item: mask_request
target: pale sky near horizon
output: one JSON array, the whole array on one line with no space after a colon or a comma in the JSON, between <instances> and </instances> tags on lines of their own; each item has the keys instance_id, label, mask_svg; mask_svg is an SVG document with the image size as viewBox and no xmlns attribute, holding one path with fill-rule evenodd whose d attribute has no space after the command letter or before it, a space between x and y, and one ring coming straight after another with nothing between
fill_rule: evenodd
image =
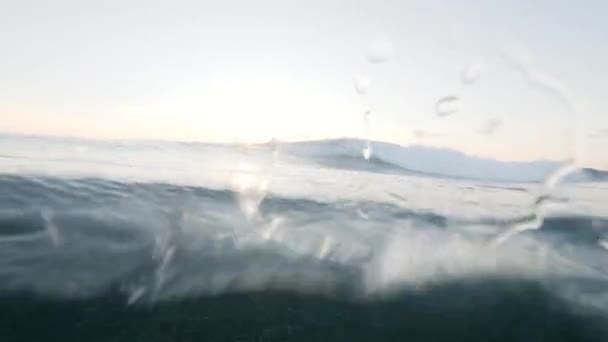
<instances>
[{"instance_id":1,"label":"pale sky near horizon","mask_svg":"<svg viewBox=\"0 0 608 342\"><path fill-rule=\"evenodd\" d=\"M134 138L231 142L259 142L275 138L293 140L365 135L363 111L371 108L370 138L404 144L422 144L447 147L473 154L505 160L560 159L577 155L585 165L608 168L608 96L603 95L608 86L607 2L603 1L376 1L245 1L168 1L0 0L0 131L5 132L127 139ZM392 48L391 59L376 65L367 61L366 52L378 38L390 41ZM460 110L443 118L435 113L435 103L444 96L457 96L462 104ZM361 74L371 79L368 94L358 95L353 86L353 79ZM460 73L472 66L479 67L478 80L472 84L463 84ZM527 74L521 73L520 64L525 66ZM576 111L567 109L569 101Z\"/></svg>"}]
</instances>

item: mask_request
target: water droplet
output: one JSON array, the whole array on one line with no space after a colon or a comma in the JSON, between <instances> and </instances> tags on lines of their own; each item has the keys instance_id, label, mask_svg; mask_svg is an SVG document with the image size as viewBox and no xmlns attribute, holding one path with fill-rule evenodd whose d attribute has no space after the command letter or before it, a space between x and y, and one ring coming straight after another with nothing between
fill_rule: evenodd
<instances>
[{"instance_id":1,"label":"water droplet","mask_svg":"<svg viewBox=\"0 0 608 342\"><path fill-rule=\"evenodd\" d=\"M49 209L47 209L42 211L41 215L44 221L46 230L49 237L54 246L59 246L61 243L61 237L57 226L54 221L54 212Z\"/></svg>"},{"instance_id":2,"label":"water droplet","mask_svg":"<svg viewBox=\"0 0 608 342\"><path fill-rule=\"evenodd\" d=\"M363 219L368 220L369 218L369 216L362 210L361 209L357 209L356 212L359 217Z\"/></svg>"},{"instance_id":3,"label":"water droplet","mask_svg":"<svg viewBox=\"0 0 608 342\"><path fill-rule=\"evenodd\" d=\"M393 45L391 41L388 37L383 36L379 36L374 39L370 45L368 50L367 57L368 62L375 64L383 63L389 60L393 55Z\"/></svg>"},{"instance_id":4,"label":"water droplet","mask_svg":"<svg viewBox=\"0 0 608 342\"><path fill-rule=\"evenodd\" d=\"M512 237L522 232L530 230L535 230L541 228L547 215L548 207L554 199L551 195L551 192L564 178L580 169L574 161L568 161L549 174L544 180L542 193L537 197L533 204L533 214L520 222L516 222L508 229L496 237L492 243L492 245L497 246L507 241Z\"/></svg>"},{"instance_id":5,"label":"water droplet","mask_svg":"<svg viewBox=\"0 0 608 342\"><path fill-rule=\"evenodd\" d=\"M506 229L502 231L490 241L490 247L497 247L509 240L514 236L526 231L539 229L542 225L544 221L544 214L542 211L542 206L538 206L539 210L535 211L538 212L513 223L506 228Z\"/></svg>"},{"instance_id":6,"label":"water droplet","mask_svg":"<svg viewBox=\"0 0 608 342\"><path fill-rule=\"evenodd\" d=\"M369 160L370 159L372 154L372 150L371 145L369 141L367 141L366 144L367 145L363 148L362 153L365 160Z\"/></svg>"},{"instance_id":7,"label":"water droplet","mask_svg":"<svg viewBox=\"0 0 608 342\"><path fill-rule=\"evenodd\" d=\"M153 294L153 298L157 298L157 297L160 292L166 281L167 275L167 269L174 256L176 247L174 246L170 246L165 250L160 263L156 271L156 280L154 289Z\"/></svg>"},{"instance_id":8,"label":"water droplet","mask_svg":"<svg viewBox=\"0 0 608 342\"><path fill-rule=\"evenodd\" d=\"M275 164L280 154L280 142L277 138L273 137L272 137L268 144L272 151L273 161Z\"/></svg>"},{"instance_id":9,"label":"water droplet","mask_svg":"<svg viewBox=\"0 0 608 342\"><path fill-rule=\"evenodd\" d=\"M130 292L127 302L128 307L129 306L135 304L145 293L146 292L146 288L142 286L140 286L131 291Z\"/></svg>"},{"instance_id":10,"label":"water droplet","mask_svg":"<svg viewBox=\"0 0 608 342\"><path fill-rule=\"evenodd\" d=\"M573 173L579 170L579 166L577 164L574 160L569 160L563 164L558 168L549 174L544 181L545 191L549 191L558 185L564 178Z\"/></svg>"},{"instance_id":11,"label":"water droplet","mask_svg":"<svg viewBox=\"0 0 608 342\"><path fill-rule=\"evenodd\" d=\"M482 63L479 61L471 63L467 68L463 69L460 75L461 81L464 85L471 85L478 81L480 77L483 67Z\"/></svg>"},{"instance_id":12,"label":"water droplet","mask_svg":"<svg viewBox=\"0 0 608 342\"><path fill-rule=\"evenodd\" d=\"M264 240L273 240L275 239L277 234L276 233L279 227L283 222L283 218L279 217L274 217L271 221L269 225L261 232L261 234Z\"/></svg>"},{"instance_id":13,"label":"water droplet","mask_svg":"<svg viewBox=\"0 0 608 342\"><path fill-rule=\"evenodd\" d=\"M480 129L478 129L478 133L487 135L491 135L492 134L502 126L503 124L502 120L498 119L491 119L484 122L484 123Z\"/></svg>"},{"instance_id":14,"label":"water droplet","mask_svg":"<svg viewBox=\"0 0 608 342\"><path fill-rule=\"evenodd\" d=\"M355 89L358 93L362 95L366 94L369 89L370 85L370 81L368 77L363 75L361 75L354 78L354 85Z\"/></svg>"},{"instance_id":15,"label":"water droplet","mask_svg":"<svg viewBox=\"0 0 608 342\"><path fill-rule=\"evenodd\" d=\"M450 95L451 96L446 96L438 100L435 106L435 111L438 116L443 117L448 116L457 112L460 110L461 104L460 98L456 96Z\"/></svg>"},{"instance_id":16,"label":"water droplet","mask_svg":"<svg viewBox=\"0 0 608 342\"><path fill-rule=\"evenodd\" d=\"M333 239L329 236L325 236L322 241L318 256L319 259L323 259L327 257L330 252L333 245Z\"/></svg>"}]
</instances>

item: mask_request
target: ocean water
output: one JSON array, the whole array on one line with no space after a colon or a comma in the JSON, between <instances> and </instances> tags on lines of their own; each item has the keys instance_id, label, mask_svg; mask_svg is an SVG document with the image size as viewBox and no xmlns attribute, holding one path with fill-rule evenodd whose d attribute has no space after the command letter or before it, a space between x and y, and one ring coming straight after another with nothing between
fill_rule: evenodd
<instances>
[{"instance_id":1,"label":"ocean water","mask_svg":"<svg viewBox=\"0 0 608 342\"><path fill-rule=\"evenodd\" d=\"M365 141L343 140L242 146L193 143L99 141L5 135L0 142L0 341L608 341L608 184L597 182L565 182L547 192L542 183L480 180L418 172L377 155L366 161L360 154Z\"/></svg>"}]
</instances>

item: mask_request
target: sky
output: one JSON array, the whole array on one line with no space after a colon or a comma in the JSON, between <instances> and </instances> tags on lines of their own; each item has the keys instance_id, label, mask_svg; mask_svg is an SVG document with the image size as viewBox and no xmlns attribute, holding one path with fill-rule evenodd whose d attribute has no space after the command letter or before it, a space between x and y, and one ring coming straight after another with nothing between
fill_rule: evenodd
<instances>
[{"instance_id":1,"label":"sky","mask_svg":"<svg viewBox=\"0 0 608 342\"><path fill-rule=\"evenodd\" d=\"M420 144L451 148L475 155L505 160L563 159L575 158L587 166L608 168L608 96L608 46L606 42L608 2L591 0L578 3L560 0L512 1L331 1L261 1L239 0L213 1L169 1L1 0L0 21L0 132L120 139L149 139L228 142L263 142L273 138L287 140L359 137L404 144ZM358 93L353 80L365 80L365 94ZM437 112L437 102L444 98L453 99L440 105L449 109ZM370 110L368 125L363 116Z\"/></svg>"}]
</instances>

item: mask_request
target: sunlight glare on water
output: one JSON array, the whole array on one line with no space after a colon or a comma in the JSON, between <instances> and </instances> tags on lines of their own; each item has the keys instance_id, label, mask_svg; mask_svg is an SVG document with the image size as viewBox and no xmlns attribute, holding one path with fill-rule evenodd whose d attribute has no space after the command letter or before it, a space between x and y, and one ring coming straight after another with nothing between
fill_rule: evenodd
<instances>
[{"instance_id":1,"label":"sunlight glare on water","mask_svg":"<svg viewBox=\"0 0 608 342\"><path fill-rule=\"evenodd\" d=\"M258 207L265 198L268 188L268 181L264 176L261 170L256 169L254 165L247 163L239 163L236 168L232 183L233 188L238 197L237 201L241 210L246 216L251 218L257 214Z\"/></svg>"}]
</instances>

